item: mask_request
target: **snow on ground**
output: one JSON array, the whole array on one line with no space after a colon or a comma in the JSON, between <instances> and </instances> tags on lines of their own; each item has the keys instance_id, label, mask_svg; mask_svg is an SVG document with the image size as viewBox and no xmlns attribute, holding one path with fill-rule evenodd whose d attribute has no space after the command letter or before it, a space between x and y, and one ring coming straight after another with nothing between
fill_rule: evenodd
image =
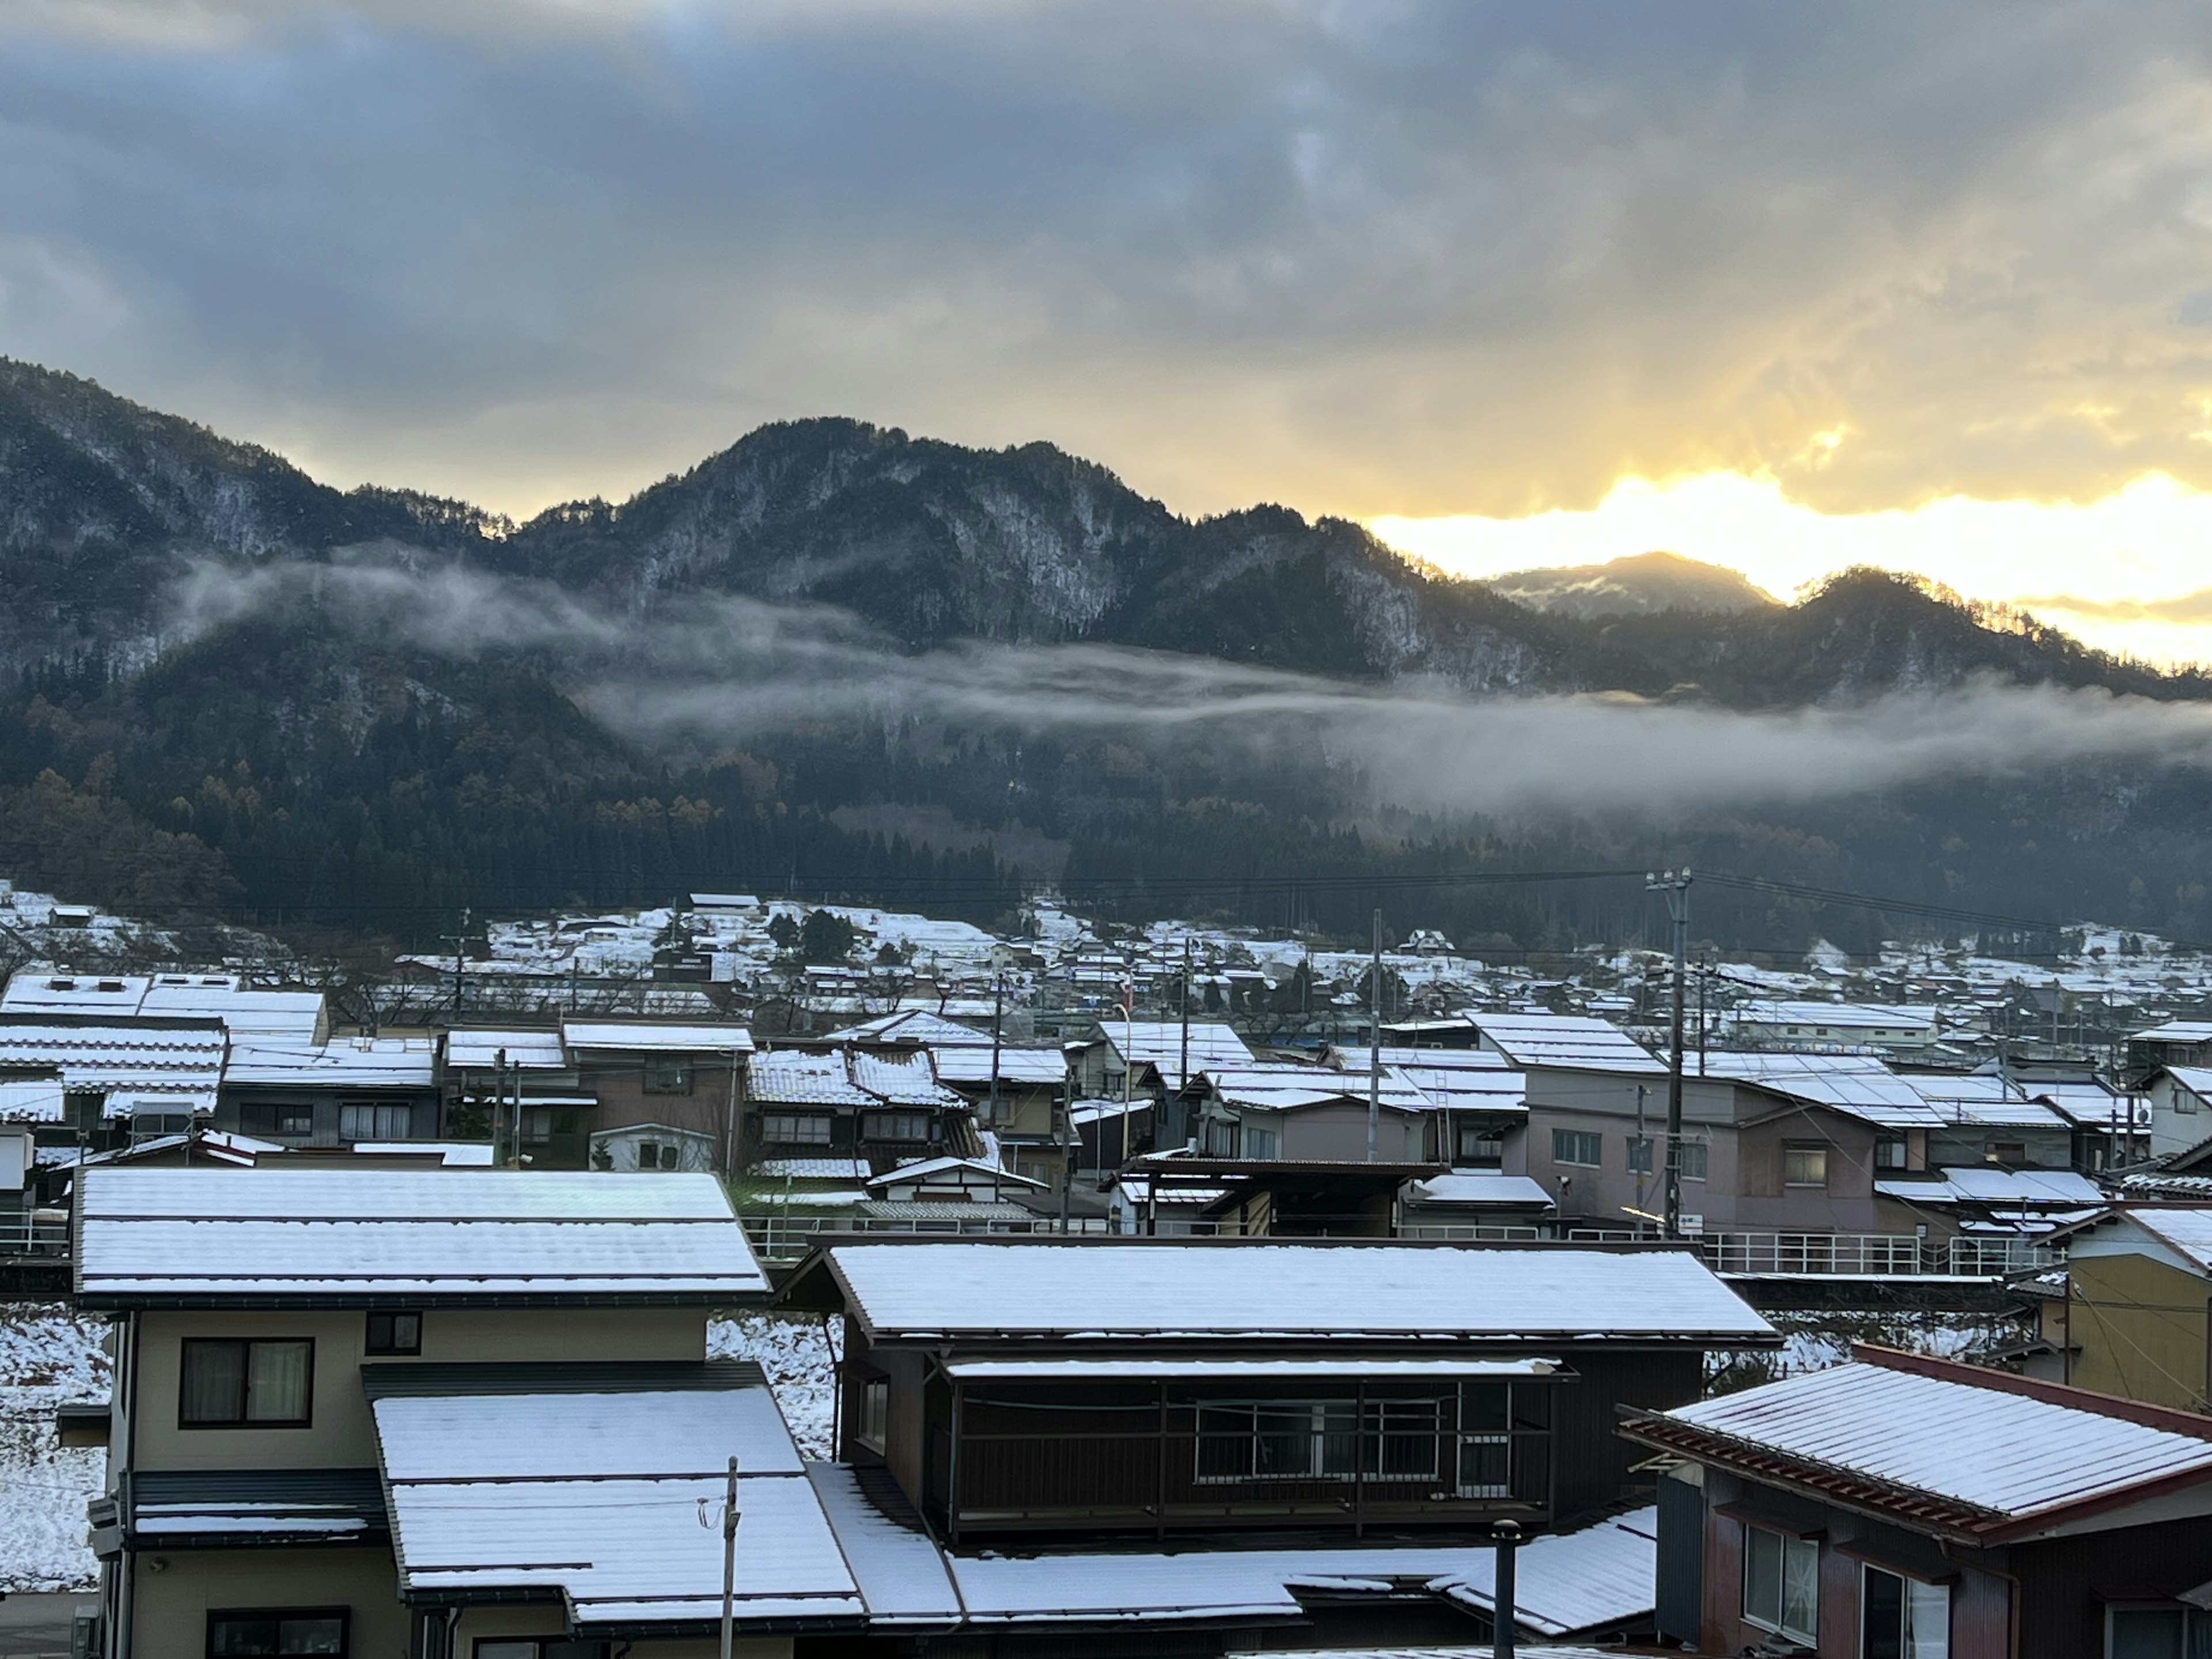
<instances>
[{"instance_id":1,"label":"snow on ground","mask_svg":"<svg viewBox=\"0 0 2212 1659\"><path fill-rule=\"evenodd\" d=\"M803 1459L825 1462L831 1457L834 1443L835 1371L842 1332L836 1322L819 1316L747 1313L711 1321L708 1332L708 1358L750 1359L763 1366Z\"/></svg>"},{"instance_id":2,"label":"snow on ground","mask_svg":"<svg viewBox=\"0 0 2212 1659\"><path fill-rule=\"evenodd\" d=\"M109 1362L99 1346L107 1329L104 1322L79 1318L59 1303L0 1304L0 1590L52 1590L83 1588L97 1583L98 1565L86 1545L86 1503L100 1492L105 1480L106 1452L99 1448L62 1448L57 1443L52 1415L59 1403L104 1401L108 1394Z\"/></svg>"},{"instance_id":3,"label":"snow on ground","mask_svg":"<svg viewBox=\"0 0 2212 1659\"><path fill-rule=\"evenodd\" d=\"M1784 1346L1777 1352L1718 1356L1706 1379L1708 1394L1718 1395L1847 1363L1854 1343L1866 1343L1942 1358L1970 1361L2021 1338L2027 1329L2018 1313L1920 1312L1871 1313L1840 1310L1809 1312L1768 1310L1765 1316L1784 1336Z\"/></svg>"}]
</instances>

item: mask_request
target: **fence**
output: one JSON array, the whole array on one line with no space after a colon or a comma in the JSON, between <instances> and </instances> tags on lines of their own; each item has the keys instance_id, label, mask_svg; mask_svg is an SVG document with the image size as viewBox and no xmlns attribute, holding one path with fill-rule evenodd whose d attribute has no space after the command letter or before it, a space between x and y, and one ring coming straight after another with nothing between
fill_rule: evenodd
<instances>
[{"instance_id":1,"label":"fence","mask_svg":"<svg viewBox=\"0 0 2212 1659\"><path fill-rule=\"evenodd\" d=\"M0 1256L60 1258L68 1255L70 1230L66 1221L37 1219L27 1215L0 1216Z\"/></svg>"}]
</instances>

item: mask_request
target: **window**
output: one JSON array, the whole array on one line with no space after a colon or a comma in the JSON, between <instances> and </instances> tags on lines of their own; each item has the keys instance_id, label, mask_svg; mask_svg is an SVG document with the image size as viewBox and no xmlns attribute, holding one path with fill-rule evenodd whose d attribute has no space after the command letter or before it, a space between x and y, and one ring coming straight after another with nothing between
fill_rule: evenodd
<instances>
[{"instance_id":1,"label":"window","mask_svg":"<svg viewBox=\"0 0 2212 1659\"><path fill-rule=\"evenodd\" d=\"M762 1118L763 1139L769 1143L828 1146L831 1141L832 1120L828 1115L808 1114L767 1113Z\"/></svg>"},{"instance_id":2,"label":"window","mask_svg":"<svg viewBox=\"0 0 2212 1659\"><path fill-rule=\"evenodd\" d=\"M1869 1565L1862 1569L1860 1659L1948 1659L1949 1592L1945 1585L1919 1582Z\"/></svg>"},{"instance_id":3,"label":"window","mask_svg":"<svg viewBox=\"0 0 2212 1659\"><path fill-rule=\"evenodd\" d=\"M313 1134L313 1115L312 1105L288 1103L248 1102L240 1108L240 1131L251 1136L277 1138L307 1138Z\"/></svg>"},{"instance_id":4,"label":"window","mask_svg":"<svg viewBox=\"0 0 2212 1659\"><path fill-rule=\"evenodd\" d=\"M646 1060L642 1072L642 1091L650 1094L676 1094L687 1095L692 1092L693 1079L691 1064L685 1060L660 1059Z\"/></svg>"},{"instance_id":5,"label":"window","mask_svg":"<svg viewBox=\"0 0 2212 1659\"><path fill-rule=\"evenodd\" d=\"M864 1381L860 1399L859 1419L854 1436L861 1444L880 1454L886 1450L889 1408L889 1382L883 1377Z\"/></svg>"},{"instance_id":6,"label":"window","mask_svg":"<svg viewBox=\"0 0 2212 1659\"><path fill-rule=\"evenodd\" d=\"M1819 1551L1816 1540L1790 1537L1757 1527L1746 1527L1744 1548L1743 1618L1749 1623L1811 1645L1817 1643L1817 1595Z\"/></svg>"},{"instance_id":7,"label":"window","mask_svg":"<svg viewBox=\"0 0 2212 1659\"><path fill-rule=\"evenodd\" d=\"M474 1659L606 1659L610 1644L601 1642L538 1638L494 1638L476 1639L473 1649Z\"/></svg>"},{"instance_id":8,"label":"window","mask_svg":"<svg viewBox=\"0 0 2212 1659\"><path fill-rule=\"evenodd\" d=\"M1874 1150L1874 1164L1877 1170L1905 1170L1908 1166L1908 1151L1906 1139L1902 1135L1878 1137L1875 1141Z\"/></svg>"},{"instance_id":9,"label":"window","mask_svg":"<svg viewBox=\"0 0 2212 1659\"><path fill-rule=\"evenodd\" d=\"M642 1140L636 1145L636 1166L640 1170L680 1170L683 1163L683 1150L679 1144Z\"/></svg>"},{"instance_id":10,"label":"window","mask_svg":"<svg viewBox=\"0 0 2212 1659\"><path fill-rule=\"evenodd\" d=\"M1627 1168L1630 1173L1649 1175L1653 1172L1653 1150L1654 1143L1650 1138L1631 1136L1626 1138L1627 1155Z\"/></svg>"},{"instance_id":11,"label":"window","mask_svg":"<svg viewBox=\"0 0 2212 1659\"><path fill-rule=\"evenodd\" d=\"M346 1655L349 1614L345 1608L238 1611L210 1611L207 1616L207 1651L212 1659L244 1659L250 1656L342 1656Z\"/></svg>"},{"instance_id":12,"label":"window","mask_svg":"<svg viewBox=\"0 0 2212 1659\"><path fill-rule=\"evenodd\" d=\"M1601 1140L1599 1133L1555 1128L1553 1132L1553 1160L1557 1164L1596 1168L1601 1165Z\"/></svg>"},{"instance_id":13,"label":"window","mask_svg":"<svg viewBox=\"0 0 2212 1659\"><path fill-rule=\"evenodd\" d=\"M378 1141L410 1139L413 1129L413 1109L410 1104L365 1102L346 1102L340 1106L339 1131L342 1139L350 1141Z\"/></svg>"},{"instance_id":14,"label":"window","mask_svg":"<svg viewBox=\"0 0 2212 1659\"><path fill-rule=\"evenodd\" d=\"M1458 1128L1456 1159L1459 1163L1471 1167L1496 1169L1502 1166L1504 1149L1504 1133L1500 1131L1462 1126Z\"/></svg>"},{"instance_id":15,"label":"window","mask_svg":"<svg viewBox=\"0 0 2212 1659\"><path fill-rule=\"evenodd\" d=\"M2027 1163L2026 1149L2022 1142L1992 1142L1987 1146L1986 1158L1989 1162L2008 1167L2020 1167Z\"/></svg>"},{"instance_id":16,"label":"window","mask_svg":"<svg viewBox=\"0 0 2212 1659\"><path fill-rule=\"evenodd\" d=\"M868 1139L921 1142L929 1140L932 1125L931 1115L925 1112L872 1112L863 1115L863 1135Z\"/></svg>"},{"instance_id":17,"label":"window","mask_svg":"<svg viewBox=\"0 0 2212 1659\"><path fill-rule=\"evenodd\" d=\"M1242 1125L1243 1157L1257 1159L1274 1159L1280 1156L1280 1134L1277 1129L1262 1127L1248 1119Z\"/></svg>"},{"instance_id":18,"label":"window","mask_svg":"<svg viewBox=\"0 0 2212 1659\"><path fill-rule=\"evenodd\" d=\"M1708 1177L1710 1146L1708 1143L1686 1141L1681 1144L1680 1157L1680 1176L1685 1180L1705 1181Z\"/></svg>"},{"instance_id":19,"label":"window","mask_svg":"<svg viewBox=\"0 0 2212 1659\"><path fill-rule=\"evenodd\" d=\"M2117 1606L2108 1608L2105 1659L2196 1659L2212 1651L2212 1613L2172 1606L2140 1607Z\"/></svg>"},{"instance_id":20,"label":"window","mask_svg":"<svg viewBox=\"0 0 2212 1659\"><path fill-rule=\"evenodd\" d=\"M187 1339L183 1342L179 1417L180 1426L307 1426L310 1416L313 1344L310 1340Z\"/></svg>"},{"instance_id":21,"label":"window","mask_svg":"<svg viewBox=\"0 0 2212 1659\"><path fill-rule=\"evenodd\" d=\"M1786 1145L1784 1149L1784 1180L1786 1186L1825 1188L1827 1182L1828 1149L1825 1145Z\"/></svg>"},{"instance_id":22,"label":"window","mask_svg":"<svg viewBox=\"0 0 2212 1659\"><path fill-rule=\"evenodd\" d=\"M141 1111L133 1114L131 1122L131 1130L134 1139L181 1134L188 1133L192 1121L189 1111L177 1112Z\"/></svg>"},{"instance_id":23,"label":"window","mask_svg":"<svg viewBox=\"0 0 2212 1659\"><path fill-rule=\"evenodd\" d=\"M1297 1480L1348 1480L1363 1472L1369 1480L1433 1480L1437 1475L1441 1402L1432 1399L1369 1401L1364 1434L1354 1401L1203 1402L1198 1408L1197 1479L1206 1483Z\"/></svg>"},{"instance_id":24,"label":"window","mask_svg":"<svg viewBox=\"0 0 2212 1659\"><path fill-rule=\"evenodd\" d=\"M365 1351L368 1355L415 1355L420 1353L422 1316L420 1312L370 1311L367 1316Z\"/></svg>"},{"instance_id":25,"label":"window","mask_svg":"<svg viewBox=\"0 0 2212 1659\"><path fill-rule=\"evenodd\" d=\"M1463 1384L1460 1392L1456 1491L1460 1497L1516 1497L1543 1502L1548 1496L1548 1440L1550 1397L1546 1386L1482 1382Z\"/></svg>"}]
</instances>

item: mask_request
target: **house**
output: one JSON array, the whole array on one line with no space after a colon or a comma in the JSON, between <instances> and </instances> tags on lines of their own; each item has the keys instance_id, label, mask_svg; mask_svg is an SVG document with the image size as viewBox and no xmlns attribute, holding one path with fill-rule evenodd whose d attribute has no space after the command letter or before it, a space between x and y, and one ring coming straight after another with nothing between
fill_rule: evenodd
<instances>
[{"instance_id":1,"label":"house","mask_svg":"<svg viewBox=\"0 0 2212 1659\"><path fill-rule=\"evenodd\" d=\"M240 976L229 974L87 975L29 968L13 974L0 997L0 1014L36 1014L156 1019L218 1019L234 1040L259 1039L275 1043L302 1046L323 1043L331 1035L327 1001L320 991L249 988Z\"/></svg>"},{"instance_id":2,"label":"house","mask_svg":"<svg viewBox=\"0 0 2212 1659\"><path fill-rule=\"evenodd\" d=\"M583 1170L591 1164L590 1137L599 1103L582 1089L579 1070L556 1027L457 1027L445 1033L440 1073L444 1100L442 1134L451 1139L489 1140L501 1164L520 1162L538 1170Z\"/></svg>"},{"instance_id":3,"label":"house","mask_svg":"<svg viewBox=\"0 0 2212 1659\"><path fill-rule=\"evenodd\" d=\"M717 1170L731 1168L743 1106L746 1064L755 1048L749 1030L741 1025L638 1020L568 1020L561 1025L560 1042L574 1066L579 1091L593 1100L589 1156L592 1167L615 1170Z\"/></svg>"},{"instance_id":4,"label":"house","mask_svg":"<svg viewBox=\"0 0 2212 1659\"><path fill-rule=\"evenodd\" d=\"M1512 1067L1502 1053L1476 1047L1410 1047L1386 1043L1381 1053L1381 1065L1422 1092L1437 1112L1427 1147L1428 1155L1461 1168L1526 1170L1527 1074ZM1348 1074L1364 1074L1369 1068L1371 1053L1366 1045L1332 1045L1324 1049L1323 1063ZM1465 1024L1471 1044L1476 1032L1472 1022L1419 1022L1417 1026Z\"/></svg>"},{"instance_id":5,"label":"house","mask_svg":"<svg viewBox=\"0 0 2212 1659\"><path fill-rule=\"evenodd\" d=\"M1181 1151L1145 1155L1116 1172L1109 1210L1118 1232L1163 1236L1215 1235L1247 1237L1359 1237L1387 1239L1398 1235L1398 1196L1407 1184L1443 1175L1440 1165L1389 1162L1213 1158Z\"/></svg>"},{"instance_id":6,"label":"house","mask_svg":"<svg viewBox=\"0 0 2212 1659\"><path fill-rule=\"evenodd\" d=\"M875 1052L844 1045L824 1049L775 1048L755 1055L749 1068L744 1161L756 1168L767 1160L857 1158L878 1173L914 1159L942 1156L974 1158L982 1152L966 1099L938 1081L927 1049Z\"/></svg>"},{"instance_id":7,"label":"house","mask_svg":"<svg viewBox=\"0 0 2212 1659\"><path fill-rule=\"evenodd\" d=\"M1206 1066L1183 1094L1184 1115L1202 1152L1210 1157L1321 1162L1358 1162L1368 1157L1370 1080L1367 1076L1295 1062L1254 1062ZM1426 1161L1437 1131L1435 1106L1427 1096L1387 1066L1376 1090L1377 1159L1392 1163Z\"/></svg>"},{"instance_id":8,"label":"house","mask_svg":"<svg viewBox=\"0 0 2212 1659\"><path fill-rule=\"evenodd\" d=\"M729 1458L739 1459L738 1507L753 1546L738 1553L736 1615L750 1655L788 1654L793 1632L858 1630L867 1613L757 1367L707 1361L708 1310L760 1302L767 1285L714 1177L500 1171L112 1170L86 1170L76 1224L76 1301L115 1325L108 1489L92 1506L94 1549L102 1563L100 1654L106 1659L201 1659L208 1654L412 1654L422 1659L487 1659L514 1653L695 1655L718 1626L722 1584L720 1540L697 1520L723 1499Z\"/></svg>"},{"instance_id":9,"label":"house","mask_svg":"<svg viewBox=\"0 0 2212 1659\"><path fill-rule=\"evenodd\" d=\"M2057 1311L2057 1339L2065 1356L2064 1380L2082 1387L2162 1406L2197 1412L2212 1411L2212 1375L2208 1375L2208 1356L2212 1354L2212 1203L2130 1203L2107 1210L2063 1233L2068 1255L2065 1299Z\"/></svg>"},{"instance_id":10,"label":"house","mask_svg":"<svg viewBox=\"0 0 2212 1659\"><path fill-rule=\"evenodd\" d=\"M261 1034L241 1036L234 1031L213 1120L215 1128L287 1146L331 1147L435 1139L441 1133L437 1040L430 1036L337 1036L319 1042Z\"/></svg>"},{"instance_id":11,"label":"house","mask_svg":"<svg viewBox=\"0 0 2212 1659\"><path fill-rule=\"evenodd\" d=\"M2164 1158L2191 1148L2212 1138L2212 1066L2161 1065L2151 1071L2140 1085L2150 1110L2148 1156Z\"/></svg>"},{"instance_id":12,"label":"house","mask_svg":"<svg viewBox=\"0 0 2212 1659\"><path fill-rule=\"evenodd\" d=\"M1860 1347L1850 1363L1676 1409L1625 1413L1622 1434L1678 1463L1660 1482L1657 1621L1662 1634L1710 1654L1798 1652L1923 1659L2115 1659L2194 1652L2211 1632L2196 1603L2212 1575L2212 1419L1953 1362Z\"/></svg>"},{"instance_id":13,"label":"house","mask_svg":"<svg viewBox=\"0 0 2212 1659\"><path fill-rule=\"evenodd\" d=\"M785 1301L844 1316L838 1458L890 1486L935 1536L954 1549L988 1540L1148 1534L1158 1540L1296 1532L1310 1539L1480 1534L1505 1517L1542 1530L1607 1510L1644 1486L1610 1426L1618 1404L1662 1409L1697 1398L1708 1351L1773 1345L1774 1331L1687 1251L1674 1248L1448 1245L1363 1241L1036 1238L827 1244L786 1284Z\"/></svg>"},{"instance_id":14,"label":"house","mask_svg":"<svg viewBox=\"0 0 2212 1659\"><path fill-rule=\"evenodd\" d=\"M1939 1036L1938 1011L1931 1006L1815 1001L1756 1000L1737 1005L1728 1019L1734 1046L1749 1048L1775 1047L1802 1052L1841 1049L1916 1051L1934 1048Z\"/></svg>"},{"instance_id":15,"label":"house","mask_svg":"<svg viewBox=\"0 0 2212 1659\"><path fill-rule=\"evenodd\" d=\"M991 1034L920 1009L886 1015L833 1034L826 1040L890 1048L921 1048L928 1049L938 1081L969 1102L978 1125L995 1136L1012 1169L1033 1179L1056 1184L1068 1167L1067 1130L1061 1115L1067 1097L1068 1068L1066 1053L1059 1047L994 1042Z\"/></svg>"},{"instance_id":16,"label":"house","mask_svg":"<svg viewBox=\"0 0 2212 1659\"><path fill-rule=\"evenodd\" d=\"M1107 1015L1099 1018L1096 1038L1068 1047L1070 1088L1076 1097L1119 1100L1128 1095L1162 1103L1182 1091L1194 1074L1211 1066L1251 1066L1257 1059L1242 1038L1227 1024L1198 1020L1163 1022L1125 1021Z\"/></svg>"},{"instance_id":17,"label":"house","mask_svg":"<svg viewBox=\"0 0 2212 1659\"><path fill-rule=\"evenodd\" d=\"M2126 1042L2128 1076L2136 1081L2147 1079L2161 1067L2178 1066L2192 1067L2212 1065L2212 1021L2174 1020L2131 1034Z\"/></svg>"},{"instance_id":18,"label":"house","mask_svg":"<svg viewBox=\"0 0 2212 1659\"><path fill-rule=\"evenodd\" d=\"M143 1018L123 1014L19 1012L0 1014L0 1075L61 1074L67 1123L96 1149L137 1138L182 1133L196 1121L211 1119L216 1106L229 1044L223 1023L213 1018Z\"/></svg>"}]
</instances>

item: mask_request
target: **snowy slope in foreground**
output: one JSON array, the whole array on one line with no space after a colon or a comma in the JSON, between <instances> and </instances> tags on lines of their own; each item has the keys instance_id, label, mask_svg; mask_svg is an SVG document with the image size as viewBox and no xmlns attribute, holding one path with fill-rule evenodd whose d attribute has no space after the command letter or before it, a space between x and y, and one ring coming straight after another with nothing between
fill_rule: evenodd
<instances>
[{"instance_id":1,"label":"snowy slope in foreground","mask_svg":"<svg viewBox=\"0 0 2212 1659\"><path fill-rule=\"evenodd\" d=\"M52 1416L61 1402L105 1401L109 1388L109 1362L98 1346L106 1329L104 1322L79 1318L59 1303L0 1304L0 1591L81 1589L96 1583L99 1569L86 1543L86 1504L104 1485L106 1452L97 1448L60 1448L56 1442Z\"/></svg>"}]
</instances>

